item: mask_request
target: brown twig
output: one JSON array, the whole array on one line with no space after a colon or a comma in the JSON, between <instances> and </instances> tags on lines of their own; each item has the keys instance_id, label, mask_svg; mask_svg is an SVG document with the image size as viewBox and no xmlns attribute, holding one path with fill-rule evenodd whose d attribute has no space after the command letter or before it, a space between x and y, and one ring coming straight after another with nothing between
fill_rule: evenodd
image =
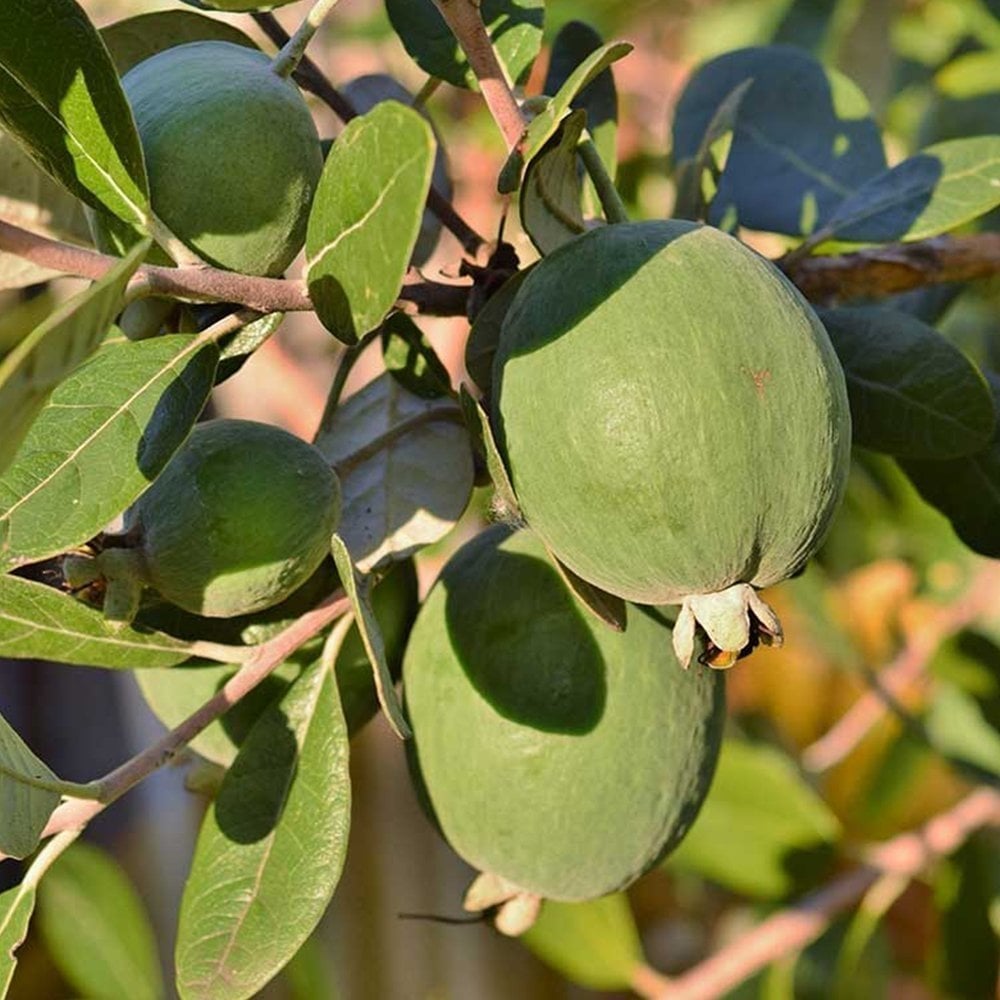
<instances>
[{"instance_id":1,"label":"brown twig","mask_svg":"<svg viewBox=\"0 0 1000 1000\"><path fill-rule=\"evenodd\" d=\"M158 295L202 302L223 302L243 305L259 313L312 311L313 304L303 283L295 280L249 276L210 267L171 268L152 265L142 265L129 284L129 299ZM42 236L0 220L0 249L42 266L65 274L97 280L118 263L118 258ZM399 302L402 308L431 315L465 315L470 286L450 285L421 278L401 289Z\"/></svg>"},{"instance_id":2,"label":"brown twig","mask_svg":"<svg viewBox=\"0 0 1000 1000\"><path fill-rule=\"evenodd\" d=\"M350 100L334 87L325 74L308 56L304 56L292 76L299 85L322 101L345 123L358 116L358 111ZM427 196L427 207L459 241L465 251L474 256L488 242L461 217L447 198L431 186ZM273 15L268 12L256 12L251 15L258 25L275 45L281 47L288 43L289 35Z\"/></svg>"},{"instance_id":3,"label":"brown twig","mask_svg":"<svg viewBox=\"0 0 1000 1000\"><path fill-rule=\"evenodd\" d=\"M433 0L436 6L459 43L478 82L487 105L510 151L518 146L524 134L525 121L498 59L482 17L478 0Z\"/></svg>"},{"instance_id":4,"label":"brown twig","mask_svg":"<svg viewBox=\"0 0 1000 1000\"><path fill-rule=\"evenodd\" d=\"M890 708L889 700L902 698L924 679L926 666L942 642L950 636L970 624L988 608L995 605L1000 584L1000 569L991 562L978 573L963 596L945 607L910 639L898 655L874 677L878 684L862 695L827 732L802 751L801 762L807 770L818 773L828 770L845 758L855 749Z\"/></svg>"},{"instance_id":5,"label":"brown twig","mask_svg":"<svg viewBox=\"0 0 1000 1000\"><path fill-rule=\"evenodd\" d=\"M867 298L876 299L930 285L967 281L1000 274L1000 233L981 233L967 236L940 237L912 243L898 243L836 256L813 256L787 263L786 273L809 300L823 304Z\"/></svg>"},{"instance_id":6,"label":"brown twig","mask_svg":"<svg viewBox=\"0 0 1000 1000\"><path fill-rule=\"evenodd\" d=\"M867 850L867 863L842 875L794 905L774 915L683 975L675 978L656 996L656 1000L707 1000L723 995L775 960L799 951L821 935L837 915L856 904L870 887L887 873L913 878L937 858L954 852L975 830L988 825L1000 825L1000 794L988 789L977 789L950 809L934 818L917 831L905 833Z\"/></svg>"},{"instance_id":7,"label":"brown twig","mask_svg":"<svg viewBox=\"0 0 1000 1000\"><path fill-rule=\"evenodd\" d=\"M226 684L214 696L159 740L97 781L98 797L93 800L67 798L53 813L43 833L45 837L86 825L92 818L151 774L171 761L194 738L258 685L293 652L333 621L350 610L350 602L339 590L273 638L259 646ZM7 856L0 853L0 861Z\"/></svg>"}]
</instances>

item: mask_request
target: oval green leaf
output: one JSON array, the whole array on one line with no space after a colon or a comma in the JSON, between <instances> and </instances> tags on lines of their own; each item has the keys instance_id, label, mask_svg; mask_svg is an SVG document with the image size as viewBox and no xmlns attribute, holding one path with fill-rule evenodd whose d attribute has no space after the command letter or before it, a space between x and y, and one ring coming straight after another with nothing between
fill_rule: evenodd
<instances>
[{"instance_id":1,"label":"oval green leaf","mask_svg":"<svg viewBox=\"0 0 1000 1000\"><path fill-rule=\"evenodd\" d=\"M37 847L45 826L60 800L60 795L56 792L34 787L19 779L20 775L48 781L58 781L56 775L28 747L13 728L0 715L0 852L14 858L24 858Z\"/></svg>"},{"instance_id":2,"label":"oval green leaf","mask_svg":"<svg viewBox=\"0 0 1000 1000\"><path fill-rule=\"evenodd\" d=\"M345 857L350 819L350 779L348 769L348 737L333 675L318 662L305 670L284 696L261 716L247 737L202 825L181 906L176 957L178 990L183 1000L242 1000L253 995L285 965L310 934L326 908L339 879Z\"/></svg>"},{"instance_id":3,"label":"oval green leaf","mask_svg":"<svg viewBox=\"0 0 1000 1000\"><path fill-rule=\"evenodd\" d=\"M461 48L432 0L386 0L386 8L391 24L411 57L428 75L445 80L455 86L476 90L478 84ZM515 83L523 82L540 50L544 13L544 0L482 0L480 11L498 58L509 80Z\"/></svg>"},{"instance_id":4,"label":"oval green leaf","mask_svg":"<svg viewBox=\"0 0 1000 1000\"><path fill-rule=\"evenodd\" d=\"M610 895L583 903L566 903L548 900L544 902L539 917L531 928L521 936L521 941L544 961L574 983L595 990L630 990L636 966L644 961L639 935L627 897L623 892Z\"/></svg>"},{"instance_id":5,"label":"oval green leaf","mask_svg":"<svg viewBox=\"0 0 1000 1000\"><path fill-rule=\"evenodd\" d=\"M1000 136L978 136L951 140L932 145L865 183L839 206L822 231L823 238L833 238L846 242L882 242L922 240L950 231L1000 206Z\"/></svg>"},{"instance_id":6,"label":"oval green leaf","mask_svg":"<svg viewBox=\"0 0 1000 1000\"><path fill-rule=\"evenodd\" d=\"M852 419L853 440L857 445L901 457L925 459L947 459L981 450L991 439L997 418L988 382L970 360L934 329L907 313L876 307L823 310L819 313L845 372Z\"/></svg>"},{"instance_id":7,"label":"oval green leaf","mask_svg":"<svg viewBox=\"0 0 1000 1000\"><path fill-rule=\"evenodd\" d=\"M338 406L317 433L315 444L337 471L341 483L342 511L339 531L360 571L366 572L409 557L420 548L438 541L455 525L467 506L473 484L474 472L471 445L459 408L451 398L423 398L408 391L390 374L382 374Z\"/></svg>"},{"instance_id":8,"label":"oval green leaf","mask_svg":"<svg viewBox=\"0 0 1000 1000\"><path fill-rule=\"evenodd\" d=\"M747 79L754 80L738 108L732 141L709 216L711 223L730 230L737 225L793 235L807 235L826 222L844 199L887 166L881 136L863 93L847 78L803 52L788 46L763 46L732 51L707 62L691 77L676 108L673 128L674 162L695 159L714 116L728 96Z\"/></svg>"},{"instance_id":9,"label":"oval green leaf","mask_svg":"<svg viewBox=\"0 0 1000 1000\"><path fill-rule=\"evenodd\" d=\"M368 113L352 120L338 137L327 158L311 210L306 239L307 283L318 317L329 331L348 344L379 324L395 303L417 240L432 174L436 145L432 130L420 114L395 101L384 101Z\"/></svg>"},{"instance_id":10,"label":"oval green leaf","mask_svg":"<svg viewBox=\"0 0 1000 1000\"><path fill-rule=\"evenodd\" d=\"M665 865L702 875L735 892L766 900L784 897L821 875L828 865L841 830L835 816L797 772L791 758L772 747L728 738L723 746L712 790L691 830ZM734 849L734 838L738 838L738 850Z\"/></svg>"},{"instance_id":11,"label":"oval green leaf","mask_svg":"<svg viewBox=\"0 0 1000 1000\"><path fill-rule=\"evenodd\" d=\"M34 909L36 892L35 886L23 883L0 894L0 998L6 997L14 974L17 962L16 952L26 938L31 917Z\"/></svg>"},{"instance_id":12,"label":"oval green leaf","mask_svg":"<svg viewBox=\"0 0 1000 1000\"><path fill-rule=\"evenodd\" d=\"M90 539L136 499L149 486L188 435L211 390L219 356L216 346L190 335L171 335L144 341L110 343L58 387L26 437L13 465L0 478L0 568L6 569L54 555Z\"/></svg>"},{"instance_id":13,"label":"oval green leaf","mask_svg":"<svg viewBox=\"0 0 1000 1000\"><path fill-rule=\"evenodd\" d=\"M113 318L121 307L126 286L149 247L149 241L142 241L99 281L61 306L0 362L0 427L5 428L0 443L0 474L9 465L50 394L63 379L95 351L106 335ZM4 529L0 523L0 566L4 558Z\"/></svg>"},{"instance_id":14,"label":"oval green leaf","mask_svg":"<svg viewBox=\"0 0 1000 1000\"><path fill-rule=\"evenodd\" d=\"M131 1000L157 1000L164 995L154 932L145 908L132 882L110 855L89 843L77 842L58 858L41 881L38 892L39 925L50 955L67 981L83 996L104 1000L127 997Z\"/></svg>"},{"instance_id":15,"label":"oval green leaf","mask_svg":"<svg viewBox=\"0 0 1000 1000\"><path fill-rule=\"evenodd\" d=\"M188 658L192 654L188 643L154 631L118 627L108 622L99 611L54 588L15 576L0 576L0 656L12 659L40 659L71 664L116 669L171 666Z\"/></svg>"},{"instance_id":16,"label":"oval green leaf","mask_svg":"<svg viewBox=\"0 0 1000 1000\"><path fill-rule=\"evenodd\" d=\"M111 58L97 31L75 0L6 0L0 7L0 124L15 136L38 164L76 196L94 208L103 207L126 222L141 228L149 221L149 191L142 152L134 121Z\"/></svg>"}]
</instances>

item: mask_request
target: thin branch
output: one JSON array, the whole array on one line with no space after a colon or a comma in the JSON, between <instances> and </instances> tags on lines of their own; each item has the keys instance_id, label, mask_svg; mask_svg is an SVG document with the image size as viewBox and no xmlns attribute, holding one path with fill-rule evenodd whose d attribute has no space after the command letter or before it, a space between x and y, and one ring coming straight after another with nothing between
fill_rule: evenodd
<instances>
[{"instance_id":1,"label":"thin branch","mask_svg":"<svg viewBox=\"0 0 1000 1000\"><path fill-rule=\"evenodd\" d=\"M313 94L325 104L345 123L358 116L358 112L351 101L337 90L319 67L307 56L303 56L292 78L305 90ZM448 199L432 186L427 194L427 207L459 241L465 251L474 256L487 244L486 239L476 232L458 213ZM289 41L289 35L273 15L267 12L256 12L251 14L258 25L275 45L284 46ZM421 94L429 89L425 86Z\"/></svg>"},{"instance_id":2,"label":"thin branch","mask_svg":"<svg viewBox=\"0 0 1000 1000\"><path fill-rule=\"evenodd\" d=\"M290 76L303 58L306 48L325 19L340 0L317 0L295 33L282 47L272 61L271 68L276 75L283 77Z\"/></svg>"},{"instance_id":3,"label":"thin branch","mask_svg":"<svg viewBox=\"0 0 1000 1000\"><path fill-rule=\"evenodd\" d=\"M944 608L912 637L898 655L876 675L877 685L860 697L831 728L803 751L801 761L806 769L817 773L829 770L852 752L891 708L888 699L900 700L924 679L926 666L944 640L976 620L983 612L997 604L997 595L1000 590L1000 571L995 564L988 564L978 573L964 595Z\"/></svg>"},{"instance_id":4,"label":"thin branch","mask_svg":"<svg viewBox=\"0 0 1000 1000\"><path fill-rule=\"evenodd\" d=\"M724 994L776 960L799 951L820 936L840 913L856 904L874 883L888 873L912 879L936 859L954 852L975 830L988 825L1000 826L1000 794L988 789L978 789L950 809L931 820L917 831L904 833L868 850L866 864L846 873L792 906L774 915L683 975L675 978L656 996L656 1000L710 1000Z\"/></svg>"},{"instance_id":5,"label":"thin branch","mask_svg":"<svg viewBox=\"0 0 1000 1000\"><path fill-rule=\"evenodd\" d=\"M269 676L292 653L333 621L350 610L350 602L339 590L273 638L255 648L255 652L214 696L158 741L93 783L100 789L99 799L93 801L71 798L64 801L53 813L44 831L43 837L86 825L92 818L155 771L169 763L200 733ZM0 861L7 856L0 852Z\"/></svg>"},{"instance_id":6,"label":"thin branch","mask_svg":"<svg viewBox=\"0 0 1000 1000\"><path fill-rule=\"evenodd\" d=\"M814 302L827 304L862 298L876 299L930 285L967 281L991 276L1000 273L1000 233L982 233L966 236L940 237L912 243L897 243L837 256L814 256L787 263L786 272L807 298Z\"/></svg>"},{"instance_id":7,"label":"thin branch","mask_svg":"<svg viewBox=\"0 0 1000 1000\"><path fill-rule=\"evenodd\" d=\"M478 82L487 105L510 151L515 149L521 142L525 128L525 121L495 51L482 17L478 0L433 0L436 6L459 43Z\"/></svg>"}]
</instances>

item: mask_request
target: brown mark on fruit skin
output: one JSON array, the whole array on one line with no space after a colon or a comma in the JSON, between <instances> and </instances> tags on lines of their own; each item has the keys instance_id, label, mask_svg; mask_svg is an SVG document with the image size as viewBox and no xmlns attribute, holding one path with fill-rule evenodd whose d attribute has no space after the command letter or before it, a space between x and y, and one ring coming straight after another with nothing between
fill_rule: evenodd
<instances>
[{"instance_id":1,"label":"brown mark on fruit skin","mask_svg":"<svg viewBox=\"0 0 1000 1000\"><path fill-rule=\"evenodd\" d=\"M765 395L766 388L771 379L771 373L769 369L754 370L750 369L743 369L744 372L749 375L754 384L755 390L759 399L763 400Z\"/></svg>"}]
</instances>

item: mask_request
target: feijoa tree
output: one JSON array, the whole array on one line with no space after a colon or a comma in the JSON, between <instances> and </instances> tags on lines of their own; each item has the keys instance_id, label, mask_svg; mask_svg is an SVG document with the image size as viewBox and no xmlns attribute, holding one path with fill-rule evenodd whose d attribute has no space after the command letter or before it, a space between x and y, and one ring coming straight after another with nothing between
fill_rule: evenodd
<instances>
[{"instance_id":1,"label":"feijoa tree","mask_svg":"<svg viewBox=\"0 0 1000 1000\"><path fill-rule=\"evenodd\" d=\"M22 881L0 897L0 995L6 995L34 908L73 985L88 994L94 965L76 961L59 916L59 892L87 892L117 914L106 935L133 959L120 995L160 995L163 987L135 893L110 859L76 840L91 819L183 751L209 800L177 919L176 990L185 999L251 997L293 960L327 910L344 866L351 818L350 737L380 711L404 746L417 796L444 839L476 872L463 905L582 984L672 997L716 995L809 943L873 885L900 894L910 878L1000 816L996 681L967 666L914 713L871 679L908 734L967 791L926 827L921 854L892 839L811 901L822 919L760 952L750 941L721 974L707 961L670 985L644 963L622 891L663 860L749 897L773 902L797 887L741 851L741 794L773 791L790 824L772 852L805 846L851 851L824 799L773 745L724 733L726 684L771 656L794 672L802 596L881 555L867 535L893 525L902 552L920 549L921 517L947 517L966 596L944 593L933 637L903 649L910 669L989 608L1000 544L999 354L947 335L948 310L1000 267L990 215L1000 204L1000 136L975 126L955 132L938 106L925 113L923 141L889 163L884 135L861 88L795 42L791 13L777 42L724 52L695 69L677 102L672 129L671 207L654 217L618 156L615 66L632 48L577 20L547 31L543 0L386 0L387 25L429 81L417 97L385 74L334 82L305 52L338 0L317 0L290 36L265 2L210 0L96 27L78 0L6 0L0 21L0 289L19 290L73 276L91 283L0 345L0 655L131 672L166 735L112 771L82 783L60 779L0 717L0 858L26 860ZM266 423L205 417L215 386L234 377L293 312L312 314L341 348L321 423L311 443ZM507 151L496 163L495 232L480 236L452 206L452 162L425 108L443 83L484 100ZM455 553L421 606L413 561L465 517L475 485L491 489L493 526ZM467 319L466 376L457 387L420 326L431 315ZM848 982L878 922L869 905L838 941L840 984ZM990 50L949 63L948 86L985 93ZM354 362L378 344L385 370L352 396L343 391ZM835 729L803 752L797 766L818 773L842 752ZM443 280L424 273L445 228L464 251ZM312 111L321 103L343 122L333 138L321 136ZM549 65L540 91L524 87L543 52Z\"/></svg>"}]
</instances>

